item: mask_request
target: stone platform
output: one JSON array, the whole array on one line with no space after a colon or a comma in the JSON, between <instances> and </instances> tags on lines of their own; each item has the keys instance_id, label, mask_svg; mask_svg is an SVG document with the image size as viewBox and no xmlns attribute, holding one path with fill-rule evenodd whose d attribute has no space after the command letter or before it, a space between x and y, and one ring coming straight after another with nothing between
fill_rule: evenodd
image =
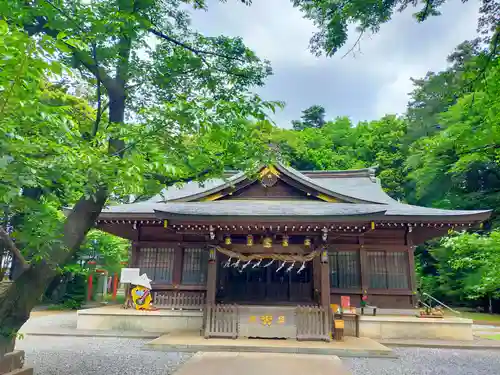
<instances>
[{"instance_id":1,"label":"stone platform","mask_svg":"<svg viewBox=\"0 0 500 375\"><path fill-rule=\"evenodd\" d=\"M164 335L146 344L147 350L197 352L247 352L270 353L295 354L332 355L346 357L375 357L394 358L396 357L392 350L369 338L344 337L344 341L321 342L323 341L299 341L291 339L286 340L266 339L247 339L243 338L233 339L214 338L206 339L199 335L198 331L182 331Z\"/></svg>"},{"instance_id":2,"label":"stone platform","mask_svg":"<svg viewBox=\"0 0 500 375\"><path fill-rule=\"evenodd\" d=\"M473 321L469 319L451 317L449 318L422 318L414 316L361 316L359 323L359 332L360 336L378 340L395 339L416 339L439 340L457 340L462 341L466 340L473 341Z\"/></svg>"},{"instance_id":3,"label":"stone platform","mask_svg":"<svg viewBox=\"0 0 500 375\"><path fill-rule=\"evenodd\" d=\"M202 311L173 310L142 311L131 309L124 309L118 306L104 307L81 310L77 311L77 329L82 330L124 331L149 332L157 333L158 332L166 333L178 330L200 330L202 326L202 319L203 315Z\"/></svg>"},{"instance_id":4,"label":"stone platform","mask_svg":"<svg viewBox=\"0 0 500 375\"><path fill-rule=\"evenodd\" d=\"M82 331L86 330L93 331L116 331L156 333L169 333L179 331L195 331L199 334L202 327L203 311L179 310L138 311L133 309L124 309L119 306L103 307L81 310L77 314L77 329ZM359 319L359 336L377 340L400 339L448 340L473 341L473 320L453 317L437 318L421 318L414 316L380 315L374 316L363 315ZM248 326L240 323L240 332L248 334ZM280 337L275 333L272 337Z\"/></svg>"}]
</instances>

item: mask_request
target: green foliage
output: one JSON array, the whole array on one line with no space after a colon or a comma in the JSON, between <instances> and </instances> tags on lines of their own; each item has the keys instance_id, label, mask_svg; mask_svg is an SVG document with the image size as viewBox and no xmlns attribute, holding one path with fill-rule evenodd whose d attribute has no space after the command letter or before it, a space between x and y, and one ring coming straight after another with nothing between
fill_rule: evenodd
<instances>
[{"instance_id":1,"label":"green foliage","mask_svg":"<svg viewBox=\"0 0 500 375\"><path fill-rule=\"evenodd\" d=\"M302 130L306 128L322 128L325 124L325 111L324 107L317 105L313 105L302 112L301 121L297 120L292 120L293 130Z\"/></svg>"},{"instance_id":2,"label":"green foliage","mask_svg":"<svg viewBox=\"0 0 500 375\"><path fill-rule=\"evenodd\" d=\"M81 274L74 274L71 279L66 286L66 291L63 297L61 302L62 306L66 309L75 310L80 309L85 303L87 295L86 294L86 279L85 275Z\"/></svg>"},{"instance_id":3,"label":"green foliage","mask_svg":"<svg viewBox=\"0 0 500 375\"><path fill-rule=\"evenodd\" d=\"M441 113L439 117L444 129L430 137L419 138L411 147L407 163L410 172L409 176L415 183L415 198L418 202L442 207L471 209L488 208L497 208L500 204L500 170L498 164L499 158L500 130L499 126L500 92L500 61L495 61L489 70L481 88L460 98L445 112Z\"/></svg>"},{"instance_id":4,"label":"green foliage","mask_svg":"<svg viewBox=\"0 0 500 375\"><path fill-rule=\"evenodd\" d=\"M109 273L118 272L122 268L121 263L128 261L128 251L131 245L129 241L125 239L97 230L91 230L88 234L84 243L76 255L76 259L79 261L85 259L86 262L91 261L96 261L100 268L106 269ZM83 264L83 269L88 269L87 263Z\"/></svg>"},{"instance_id":5,"label":"green foliage","mask_svg":"<svg viewBox=\"0 0 500 375\"><path fill-rule=\"evenodd\" d=\"M319 29L310 40L311 51L317 55L324 53L328 56L335 54L348 40L348 27L352 24L356 25L356 30L361 36L366 32L376 33L384 23L390 21L394 13L403 11L409 7L414 7L418 11L413 15L418 22L424 21L431 16L441 15L440 8L447 0L393 0L389 1L369 0L352 0L348 1L334 0L292 0L293 5L303 11L306 18L311 19ZM500 16L500 10L496 1L482 0L480 10L478 22L478 28L484 35L493 32L498 28L498 20ZM493 37L496 46L499 42L498 37Z\"/></svg>"},{"instance_id":6,"label":"green foliage","mask_svg":"<svg viewBox=\"0 0 500 375\"><path fill-rule=\"evenodd\" d=\"M406 133L406 122L394 116L386 116L378 121L364 122L354 126L348 118L338 118L332 121L327 121L321 128L313 127L307 127L300 131L279 129L274 132L273 142L278 145L283 156L289 160L295 168L305 170L326 170L337 169L342 170L380 166L380 176L385 188L394 198L401 198L404 193L404 175L403 166L405 158L404 147L401 140Z\"/></svg>"},{"instance_id":7,"label":"green foliage","mask_svg":"<svg viewBox=\"0 0 500 375\"><path fill-rule=\"evenodd\" d=\"M0 58L0 194L5 225L14 229L11 235L32 264L52 257L54 247L62 245L66 217L62 208L72 206L82 199L92 198L103 186L112 197L153 195L163 188L165 178L172 183L193 178L205 179L222 174L227 165L246 170L273 157L266 147L272 126L265 113L281 104L262 101L258 96L248 93L247 88L263 84L263 79L271 73L268 63L260 60L238 38L208 37L190 29L187 15L179 2L137 2L136 8L129 8L126 2L37 2L27 5L21 1L0 1L1 28ZM114 105L126 96L123 106ZM124 73L113 78L116 70ZM80 92L79 97L68 93ZM98 99L90 93L95 90Z\"/></svg>"},{"instance_id":8,"label":"green foliage","mask_svg":"<svg viewBox=\"0 0 500 375\"><path fill-rule=\"evenodd\" d=\"M500 231L496 230L487 235L480 235L476 233L462 233L458 235L445 238L442 243L443 248L448 254L447 265L455 272L454 277L460 285L459 292L469 299L478 299L484 297L500 297Z\"/></svg>"}]
</instances>

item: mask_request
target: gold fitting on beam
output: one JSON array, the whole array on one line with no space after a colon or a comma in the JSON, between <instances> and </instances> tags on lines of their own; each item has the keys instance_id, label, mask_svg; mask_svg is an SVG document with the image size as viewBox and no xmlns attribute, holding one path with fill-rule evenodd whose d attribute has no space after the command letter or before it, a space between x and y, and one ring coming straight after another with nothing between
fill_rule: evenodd
<instances>
[{"instance_id":1,"label":"gold fitting on beam","mask_svg":"<svg viewBox=\"0 0 500 375\"><path fill-rule=\"evenodd\" d=\"M272 238L268 236L266 236L263 240L263 247L266 248L271 248L272 246Z\"/></svg>"},{"instance_id":2,"label":"gold fitting on beam","mask_svg":"<svg viewBox=\"0 0 500 375\"><path fill-rule=\"evenodd\" d=\"M282 246L284 247L288 247L289 245L289 237L288 235L284 235L282 239Z\"/></svg>"}]
</instances>

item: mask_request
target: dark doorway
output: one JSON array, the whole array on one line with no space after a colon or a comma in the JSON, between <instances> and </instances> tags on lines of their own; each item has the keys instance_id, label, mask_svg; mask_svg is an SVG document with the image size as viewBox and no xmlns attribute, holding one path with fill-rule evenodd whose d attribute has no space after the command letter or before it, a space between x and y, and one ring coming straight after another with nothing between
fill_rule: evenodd
<instances>
[{"instance_id":1,"label":"dark doorway","mask_svg":"<svg viewBox=\"0 0 500 375\"><path fill-rule=\"evenodd\" d=\"M300 303L311 302L313 298L312 271L312 266L311 262L306 263L306 267L298 274L301 264L296 263L294 268L289 272L285 272L291 263L286 264L281 270L277 271L282 262L274 262L268 267L261 266L269 262L268 260L263 261L260 267L252 268L252 264L244 269L223 266L227 259L223 259L219 264L218 272L217 295L218 302L233 303L265 304L284 303Z\"/></svg>"}]
</instances>

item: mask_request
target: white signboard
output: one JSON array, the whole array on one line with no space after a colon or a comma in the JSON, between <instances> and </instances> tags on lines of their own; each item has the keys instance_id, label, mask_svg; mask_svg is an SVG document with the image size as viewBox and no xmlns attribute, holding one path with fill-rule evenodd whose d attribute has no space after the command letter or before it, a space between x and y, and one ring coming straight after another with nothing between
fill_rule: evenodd
<instances>
[{"instance_id":1,"label":"white signboard","mask_svg":"<svg viewBox=\"0 0 500 375\"><path fill-rule=\"evenodd\" d=\"M139 275L139 268L123 268L121 271L121 275L120 282L123 283L130 283L130 284L142 286L151 290L151 286L150 282L153 281L149 279L146 274Z\"/></svg>"},{"instance_id":2,"label":"white signboard","mask_svg":"<svg viewBox=\"0 0 500 375\"><path fill-rule=\"evenodd\" d=\"M139 268L122 268L121 271L120 283L133 283L133 280L137 280L139 277L139 272L140 272Z\"/></svg>"}]
</instances>

